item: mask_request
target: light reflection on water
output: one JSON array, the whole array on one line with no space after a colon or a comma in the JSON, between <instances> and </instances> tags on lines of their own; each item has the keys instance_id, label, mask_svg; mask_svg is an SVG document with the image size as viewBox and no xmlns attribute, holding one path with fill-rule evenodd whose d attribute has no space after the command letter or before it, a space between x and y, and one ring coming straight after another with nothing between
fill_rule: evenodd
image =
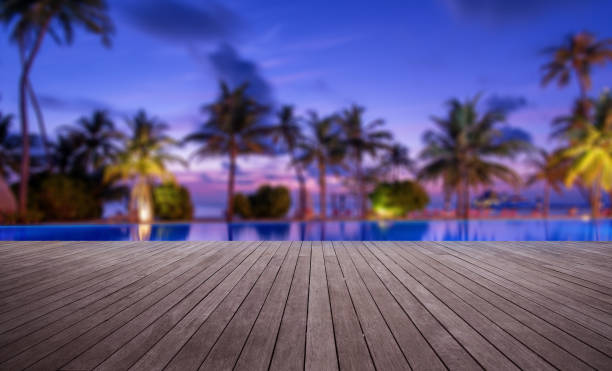
<instances>
[{"instance_id":1,"label":"light reflection on water","mask_svg":"<svg viewBox=\"0 0 612 371\"><path fill-rule=\"evenodd\" d=\"M577 220L483 220L458 221L454 220L422 221L371 221L285 222L244 222L228 224L224 223L201 223L137 225L55 225L33 226L0 226L0 240L204 240L499 240L513 241L530 240L612 240L612 220L607 219L596 222Z\"/></svg>"}]
</instances>

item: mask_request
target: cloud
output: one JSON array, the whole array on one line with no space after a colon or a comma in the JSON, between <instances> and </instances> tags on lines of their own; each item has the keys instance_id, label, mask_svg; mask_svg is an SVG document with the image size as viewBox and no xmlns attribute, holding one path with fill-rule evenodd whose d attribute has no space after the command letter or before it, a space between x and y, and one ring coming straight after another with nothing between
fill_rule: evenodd
<instances>
[{"instance_id":1,"label":"cloud","mask_svg":"<svg viewBox=\"0 0 612 371\"><path fill-rule=\"evenodd\" d=\"M507 126L500 129L501 134L497 141L498 143L502 143L509 140L521 140L529 143L533 142L530 134L524 130L520 128L516 127Z\"/></svg>"},{"instance_id":2,"label":"cloud","mask_svg":"<svg viewBox=\"0 0 612 371\"><path fill-rule=\"evenodd\" d=\"M541 14L545 12L549 9L554 9L558 10L560 6L565 6L575 4L581 4L583 1L575 0L441 0L451 13L458 18L468 20L475 20L487 23L506 23L510 21L524 20ZM586 2L591 0L582 0Z\"/></svg>"},{"instance_id":3,"label":"cloud","mask_svg":"<svg viewBox=\"0 0 612 371\"><path fill-rule=\"evenodd\" d=\"M129 19L135 25L149 34L171 41L185 42L214 41L233 39L239 35L245 28L245 22L239 15L222 4L214 1L207 1L205 5L196 5L182 0L128 1L122 0L119 4L119 8Z\"/></svg>"},{"instance_id":4,"label":"cloud","mask_svg":"<svg viewBox=\"0 0 612 371\"><path fill-rule=\"evenodd\" d=\"M526 98L522 96L510 96L492 95L487 99L485 103L488 109L501 111L507 114L514 112L527 106L528 102Z\"/></svg>"},{"instance_id":5,"label":"cloud","mask_svg":"<svg viewBox=\"0 0 612 371\"><path fill-rule=\"evenodd\" d=\"M124 115L125 112L117 109L106 103L92 99L84 98L77 98L73 99L69 98L61 98L44 94L40 94L38 97L39 102L42 107L46 109L58 111L79 112L79 113L88 112L95 110L105 110L114 115Z\"/></svg>"},{"instance_id":6,"label":"cloud","mask_svg":"<svg viewBox=\"0 0 612 371\"><path fill-rule=\"evenodd\" d=\"M265 104L272 104L272 90L270 85L262 76L256 63L240 56L236 50L229 44L224 43L219 46L217 50L210 54L208 58L218 79L225 81L231 88L235 88L244 83L248 83L247 91L250 96Z\"/></svg>"}]
</instances>

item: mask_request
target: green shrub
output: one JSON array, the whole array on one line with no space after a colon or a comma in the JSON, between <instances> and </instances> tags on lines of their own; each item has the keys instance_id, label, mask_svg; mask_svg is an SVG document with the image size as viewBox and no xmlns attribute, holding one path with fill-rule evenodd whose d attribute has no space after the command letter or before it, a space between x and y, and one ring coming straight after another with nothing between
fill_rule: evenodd
<instances>
[{"instance_id":1,"label":"green shrub","mask_svg":"<svg viewBox=\"0 0 612 371\"><path fill-rule=\"evenodd\" d=\"M372 209L378 216L385 217L401 217L412 211L424 209L429 202L429 196L423 187L414 181L408 181L385 182L379 184L369 196L372 204Z\"/></svg>"},{"instance_id":2,"label":"green shrub","mask_svg":"<svg viewBox=\"0 0 612 371\"><path fill-rule=\"evenodd\" d=\"M42 174L33 178L30 185L28 203L28 212L29 218L44 221L53 221L76 220L91 219L100 218L102 214L102 201L92 189L90 182L84 179L61 174Z\"/></svg>"},{"instance_id":3,"label":"green shrub","mask_svg":"<svg viewBox=\"0 0 612 371\"><path fill-rule=\"evenodd\" d=\"M164 220L188 220L193 218L193 204L189 192L185 187L171 183L167 183L154 187L153 192L154 213L155 217Z\"/></svg>"},{"instance_id":4,"label":"green shrub","mask_svg":"<svg viewBox=\"0 0 612 371\"><path fill-rule=\"evenodd\" d=\"M246 196L239 193L234 196L234 212L243 218L247 219L252 218L281 218L285 216L291 207L291 197L288 188L281 186L274 187L267 185L263 185L257 189L256 193Z\"/></svg>"}]
</instances>

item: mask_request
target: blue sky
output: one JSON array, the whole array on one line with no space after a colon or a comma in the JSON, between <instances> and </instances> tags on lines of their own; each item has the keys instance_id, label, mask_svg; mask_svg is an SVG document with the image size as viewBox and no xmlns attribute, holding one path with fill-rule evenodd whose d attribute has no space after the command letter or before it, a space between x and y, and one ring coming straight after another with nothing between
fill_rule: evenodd
<instances>
[{"instance_id":1,"label":"blue sky","mask_svg":"<svg viewBox=\"0 0 612 371\"><path fill-rule=\"evenodd\" d=\"M72 47L57 46L49 37L35 63L31 80L42 101L46 119L51 130L74 121L95 108L106 108L115 114L118 121L142 107L171 125L173 135L183 136L203 120L199 108L216 97L218 79L223 78L235 84L244 79L252 80L253 93L273 104L292 103L302 112L309 109L330 113L352 103L365 105L369 119L384 118L398 140L409 146L413 154L420 150L422 132L430 127L430 115L444 115L444 102L452 97L467 98L479 92L505 102L527 102L510 115L510 123L529 132L537 145L552 147L547 138L552 118L567 111L578 90L574 80L565 90L553 86L543 89L539 84L539 67L546 59L539 53L543 47L559 44L568 33L587 30L600 37L612 37L612 2L593 0L516 0L354 1L324 1L230 0L222 2L178 0L158 0L147 2L132 0L111 0L109 4L116 28L112 47L106 50L94 36L79 31ZM222 159L192 164L189 170L181 170L181 177L204 203L215 204L220 197L213 194L226 190ZM7 41L7 29L2 29L4 37L0 38L0 110L16 113L18 65L16 48ZM292 175L281 161L264 158L249 158L241 161L240 188L248 189L263 181L290 182ZM612 66L593 71L594 94L612 83Z\"/></svg>"}]
</instances>

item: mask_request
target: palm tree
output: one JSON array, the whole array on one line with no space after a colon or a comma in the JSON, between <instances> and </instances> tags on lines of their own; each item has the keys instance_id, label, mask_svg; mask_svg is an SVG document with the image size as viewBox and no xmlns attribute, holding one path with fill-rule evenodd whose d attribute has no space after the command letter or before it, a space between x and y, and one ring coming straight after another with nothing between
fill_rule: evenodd
<instances>
[{"instance_id":1,"label":"palm tree","mask_svg":"<svg viewBox=\"0 0 612 371\"><path fill-rule=\"evenodd\" d=\"M593 65L600 64L604 64L612 60L612 39L606 39L598 41L592 34L583 31L579 33L567 36L565 42L561 45L545 49L545 53L551 56L551 61L542 66L543 75L541 84L546 85L554 79L560 87L568 84L573 73L577 79L579 84L581 100L585 100L592 84L590 75Z\"/></svg>"},{"instance_id":2,"label":"palm tree","mask_svg":"<svg viewBox=\"0 0 612 371\"><path fill-rule=\"evenodd\" d=\"M5 213L12 214L17 210L17 203L13 194L6 180L10 175L15 172L18 167L19 160L16 151L19 145L15 137L9 133L12 120L12 115L3 115L0 111L0 213L5 214Z\"/></svg>"},{"instance_id":3,"label":"palm tree","mask_svg":"<svg viewBox=\"0 0 612 371\"><path fill-rule=\"evenodd\" d=\"M105 0L4 0L0 6L0 18L6 25L12 25L11 39L19 45L20 51L24 55L21 74L19 81L19 110L21 122L22 140L22 159L20 173L20 184L19 211L25 214L27 203L27 191L30 167L30 150L29 131L27 113L27 95L30 72L47 33L51 34L58 43L62 41L59 35L63 33L63 42L71 43L74 31L74 25L78 25L95 34L101 35L104 45L110 45L109 35L113 30L112 24L107 15L107 5Z\"/></svg>"},{"instance_id":4,"label":"palm tree","mask_svg":"<svg viewBox=\"0 0 612 371\"><path fill-rule=\"evenodd\" d=\"M124 180L133 182L130 198L130 216L135 214L138 222L145 223L153 220L153 211L151 195L151 184L157 180L175 182L173 174L167 169L166 165L173 162L185 164L184 160L169 153L168 149L177 143L164 133L167 129L167 125L154 118L148 117L145 112L141 110L128 124L132 132L131 137L125 140L123 149L116 157L116 161L105 168L104 181L108 183L118 180Z\"/></svg>"},{"instance_id":5,"label":"palm tree","mask_svg":"<svg viewBox=\"0 0 612 371\"><path fill-rule=\"evenodd\" d=\"M77 145L73 154L77 164L81 165L82 170L88 172L92 172L100 169L111 161L118 152L117 141L123 138L122 134L114 127L116 126L105 111L98 110L93 112L92 117L83 117L78 120L76 126L67 126L63 128L69 137L73 138Z\"/></svg>"},{"instance_id":6,"label":"palm tree","mask_svg":"<svg viewBox=\"0 0 612 371\"><path fill-rule=\"evenodd\" d=\"M418 175L420 179L425 180L441 179L445 190L454 189L457 195L457 216L465 218L469 218L470 198L470 188L482 185L489 185L498 180L515 185L519 183L519 177L512 169L493 160L497 158L511 158L521 151L526 149L530 146L522 140L505 138L498 125L506 120L504 114L498 111L488 111L481 115L477 111L478 96L463 103L456 99L450 100L449 105L450 109L447 118L432 117L438 127L438 131L427 131L424 136L425 147L421 153L421 158L428 162L420 171Z\"/></svg>"},{"instance_id":7,"label":"palm tree","mask_svg":"<svg viewBox=\"0 0 612 371\"><path fill-rule=\"evenodd\" d=\"M184 141L188 143L193 142L201 145L192 155L200 159L212 156L225 155L229 156L229 169L226 218L229 223L233 219L235 180L237 166L236 162L239 155L244 154L263 153L268 150L267 136L273 132L270 127L262 125L261 120L263 115L267 112L267 108L248 96L246 92L248 84L244 84L232 91L223 81L220 85L221 89L221 94L215 103L205 106L203 110L209 116L207 121L195 132L186 137Z\"/></svg>"},{"instance_id":8,"label":"palm tree","mask_svg":"<svg viewBox=\"0 0 612 371\"><path fill-rule=\"evenodd\" d=\"M400 179L401 171L406 170L412 172L415 167L414 161L410 157L408 148L400 143L396 143L391 146L381 160L381 168L388 173L394 181L398 181Z\"/></svg>"},{"instance_id":9,"label":"palm tree","mask_svg":"<svg viewBox=\"0 0 612 371\"><path fill-rule=\"evenodd\" d=\"M281 141L285 150L290 155L291 166L295 169L297 178L299 185L299 206L296 214L301 220L305 217L307 206L307 200L306 177L305 179L303 164L297 161L297 149L298 145L304 138L301 127L299 123L299 119L295 116L293 107L285 104L278 113L278 122L275 127L274 138L275 142Z\"/></svg>"},{"instance_id":10,"label":"palm tree","mask_svg":"<svg viewBox=\"0 0 612 371\"><path fill-rule=\"evenodd\" d=\"M319 195L319 211L321 220L325 220L327 215L326 202L326 175L329 168L332 170L343 160L345 152L341 139L341 134L339 129L336 125L337 120L335 116L320 117L316 112L312 111L308 113L307 123L311 130L311 136L306 136L300 144L299 142L300 156L297 161L305 167L315 164L318 171Z\"/></svg>"},{"instance_id":11,"label":"palm tree","mask_svg":"<svg viewBox=\"0 0 612 371\"><path fill-rule=\"evenodd\" d=\"M585 127L572 145L565 149L560 154L561 158L566 159L570 161L565 178L566 187L572 186L576 180L580 179L583 184L590 188L590 194L591 212L594 219L599 217L601 190L612 191L612 96L609 91L605 91L595 105L595 112L591 124Z\"/></svg>"},{"instance_id":12,"label":"palm tree","mask_svg":"<svg viewBox=\"0 0 612 371\"><path fill-rule=\"evenodd\" d=\"M367 155L374 158L380 150L389 148L389 142L392 138L391 133L379 128L384 124L384 120L378 119L365 124L363 116L365 108L354 105L340 113L338 120L343 133L343 143L346 147L347 153L347 157L355 164L355 172L354 176L357 182L358 191L361 209L361 218L367 217L367 197L366 182L364 170L364 161Z\"/></svg>"},{"instance_id":13,"label":"palm tree","mask_svg":"<svg viewBox=\"0 0 612 371\"><path fill-rule=\"evenodd\" d=\"M545 218L549 215L550 205L550 194L553 189L557 194L561 192L560 183L561 185L565 170L562 163L559 159L558 153L551 153L542 148L537 151L537 156L530 158L529 163L533 169L532 173L528 175L526 185L530 186L539 182L542 182L544 186L543 203L543 214Z\"/></svg>"}]
</instances>

